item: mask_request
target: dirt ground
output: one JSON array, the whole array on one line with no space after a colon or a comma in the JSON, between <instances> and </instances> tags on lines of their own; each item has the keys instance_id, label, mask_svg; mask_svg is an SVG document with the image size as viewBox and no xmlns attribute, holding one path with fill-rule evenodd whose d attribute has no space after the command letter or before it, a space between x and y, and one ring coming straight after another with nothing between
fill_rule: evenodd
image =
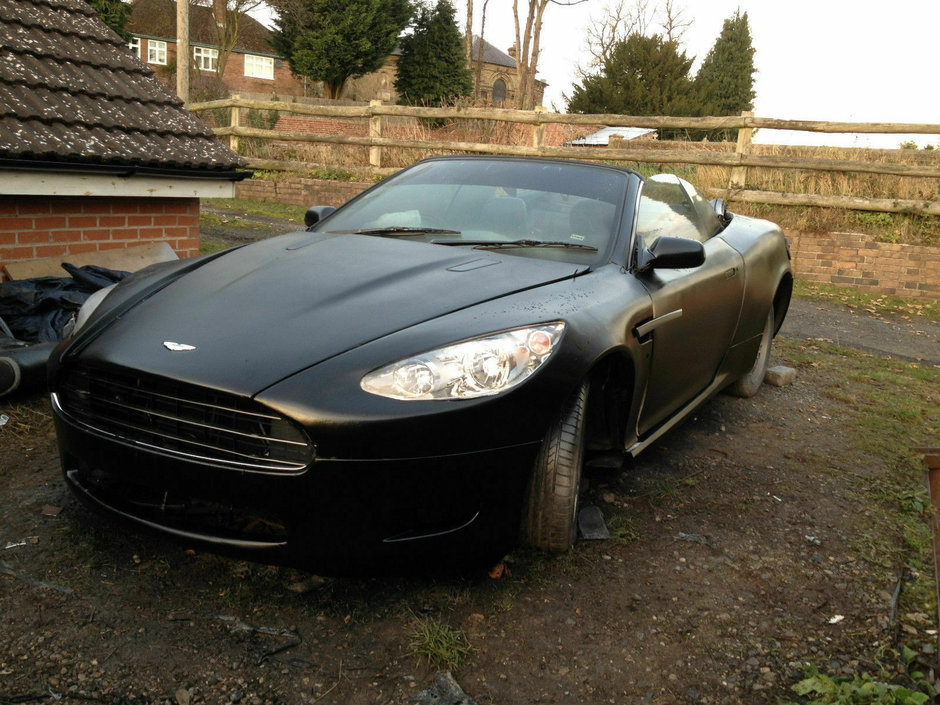
<instances>
[{"instance_id":1,"label":"dirt ground","mask_svg":"<svg viewBox=\"0 0 940 705\"><path fill-rule=\"evenodd\" d=\"M591 476L581 502L601 508L613 533L607 541L579 541L569 554L557 559L522 550L506 558L503 576L460 580L432 578L326 579L294 570L228 560L130 531L81 507L68 493L60 474L46 400L0 401L0 489L0 703L87 701L110 703L358 703L457 702L423 693L438 671L448 670L475 703L770 703L798 699L790 689L810 664L833 676L865 673L910 682L900 652L906 644L929 681L936 656L936 612L930 612L934 574L914 559L902 531L891 532L889 509L871 499L887 477L911 467L910 447L938 444L936 410L939 325L882 320L800 300L775 346L772 364L792 364L799 372L793 385L766 386L750 401L720 395L618 474ZM873 388L906 373L930 380L925 396L894 455L871 449L859 424ZM920 364L853 357L797 322L805 315L829 332L840 326L839 343L875 351L909 335L913 344L894 354ZM915 472L899 485L910 502L925 501ZM877 376L845 373L866 365L884 365ZM881 325L895 326L895 333L877 335Z\"/></svg>"}]
</instances>

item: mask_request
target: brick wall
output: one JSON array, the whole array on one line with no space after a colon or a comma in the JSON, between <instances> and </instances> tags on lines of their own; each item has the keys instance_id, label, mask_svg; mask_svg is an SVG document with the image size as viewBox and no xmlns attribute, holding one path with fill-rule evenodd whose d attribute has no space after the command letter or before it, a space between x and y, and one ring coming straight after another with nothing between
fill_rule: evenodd
<instances>
[{"instance_id":1,"label":"brick wall","mask_svg":"<svg viewBox=\"0 0 940 705\"><path fill-rule=\"evenodd\" d=\"M199 254L199 200L195 198L33 197L0 196L0 268L7 262L47 257L55 257L167 241L181 258Z\"/></svg>"},{"instance_id":2,"label":"brick wall","mask_svg":"<svg viewBox=\"0 0 940 705\"><path fill-rule=\"evenodd\" d=\"M786 234L790 243L795 275L807 281L836 284L874 293L940 301L940 248L875 242L870 236L844 233L822 234L790 232ZM311 179L299 179L277 182L249 179L237 183L236 192L238 198L254 198L304 206L321 205L339 206L368 187L368 183L327 181Z\"/></svg>"},{"instance_id":3,"label":"brick wall","mask_svg":"<svg viewBox=\"0 0 940 705\"><path fill-rule=\"evenodd\" d=\"M873 293L893 295L908 298L921 298L940 301L940 248L877 242L865 235L842 233L823 234L803 233L788 233L795 276L808 281L841 285Z\"/></svg>"},{"instance_id":4,"label":"brick wall","mask_svg":"<svg viewBox=\"0 0 940 705\"><path fill-rule=\"evenodd\" d=\"M236 197L268 200L291 205L305 206L324 205L340 206L373 184L360 182L346 182L311 179L294 179L280 182L255 179L246 179L236 183Z\"/></svg>"}]
</instances>

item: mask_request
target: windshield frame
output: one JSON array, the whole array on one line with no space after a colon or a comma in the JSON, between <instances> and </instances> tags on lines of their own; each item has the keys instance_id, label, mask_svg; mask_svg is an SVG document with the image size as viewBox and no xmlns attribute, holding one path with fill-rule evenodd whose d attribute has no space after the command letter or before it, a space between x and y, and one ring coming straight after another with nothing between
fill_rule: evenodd
<instances>
[{"instance_id":1,"label":"windshield frame","mask_svg":"<svg viewBox=\"0 0 940 705\"><path fill-rule=\"evenodd\" d=\"M586 250L556 248L555 252L576 252L578 256L560 258L576 264L595 266L610 260L624 266L629 250L623 239L630 240L635 218L636 196L643 178L634 171L620 167L572 160L492 156L482 156L448 156L425 159L381 181L358 195L310 228L311 233L337 234L357 228L343 217L374 198L391 185L399 186L447 183L456 186L481 186L511 189L530 189L541 184L545 194L554 193L567 198L592 199L609 204L613 213L606 244L588 256ZM490 252L533 257L546 257L538 252L549 248L495 249ZM503 238L494 237L494 243L502 239L509 241L521 239L510 235ZM429 242L433 235L426 240L408 237L408 242ZM447 222L434 225L462 230ZM594 182L600 186L598 190L589 189ZM364 230L366 224L361 222L354 224ZM378 232L367 236L386 237ZM559 254L547 256L557 261ZM546 242L557 238L545 237ZM552 175L556 180L546 181ZM448 177L443 183L439 177Z\"/></svg>"}]
</instances>

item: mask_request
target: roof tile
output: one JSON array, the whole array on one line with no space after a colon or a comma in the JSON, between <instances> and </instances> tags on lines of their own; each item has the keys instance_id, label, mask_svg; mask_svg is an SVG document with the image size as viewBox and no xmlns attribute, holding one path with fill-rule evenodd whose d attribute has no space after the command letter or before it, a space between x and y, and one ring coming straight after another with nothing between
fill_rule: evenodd
<instances>
[{"instance_id":1,"label":"roof tile","mask_svg":"<svg viewBox=\"0 0 940 705\"><path fill-rule=\"evenodd\" d=\"M123 41L100 21L85 0L0 0L0 160L43 160L86 165L117 166L228 172L244 165L245 161L217 140L208 126L183 108L181 101L153 76L152 70L129 51Z\"/></svg>"}]
</instances>

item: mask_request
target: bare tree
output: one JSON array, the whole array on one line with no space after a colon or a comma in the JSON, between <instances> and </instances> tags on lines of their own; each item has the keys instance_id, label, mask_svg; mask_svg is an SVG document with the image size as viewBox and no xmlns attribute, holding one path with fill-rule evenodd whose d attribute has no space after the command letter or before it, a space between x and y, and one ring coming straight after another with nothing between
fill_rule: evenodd
<instances>
[{"instance_id":1,"label":"bare tree","mask_svg":"<svg viewBox=\"0 0 940 705\"><path fill-rule=\"evenodd\" d=\"M591 58L588 66L579 69L582 76L592 72L607 61L614 46L634 34L646 36L654 27L660 29L666 40L681 43L682 38L692 23L692 19L685 19L685 10L674 0L661 0L661 4L651 4L651 0L613 0L604 7L601 16L592 18L587 28L586 43Z\"/></svg>"},{"instance_id":2,"label":"bare tree","mask_svg":"<svg viewBox=\"0 0 940 705\"><path fill-rule=\"evenodd\" d=\"M587 28L586 41L588 50L591 56L591 69L601 65L607 60L614 45L634 33L645 35L654 18L655 10L649 7L649 0L616 0L605 5L601 16L592 18Z\"/></svg>"},{"instance_id":3,"label":"bare tree","mask_svg":"<svg viewBox=\"0 0 940 705\"><path fill-rule=\"evenodd\" d=\"M677 7L675 0L663 0L661 11L662 18L660 23L662 27L664 35L668 41L676 42L677 44L681 42L686 32L693 23L692 19L684 19L685 8Z\"/></svg>"},{"instance_id":4,"label":"bare tree","mask_svg":"<svg viewBox=\"0 0 940 705\"><path fill-rule=\"evenodd\" d=\"M468 67L472 70L473 66L472 50L473 42L472 28L473 20L473 0L467 0L465 38L465 51L468 63Z\"/></svg>"},{"instance_id":5,"label":"bare tree","mask_svg":"<svg viewBox=\"0 0 940 705\"><path fill-rule=\"evenodd\" d=\"M535 88L535 77L538 65L540 37L544 13L549 4L568 6L580 4L587 0L528 0L524 26L519 11L519 0L513 0L513 11L515 27L516 70L518 83L516 100L518 107L525 109L533 107Z\"/></svg>"},{"instance_id":6,"label":"bare tree","mask_svg":"<svg viewBox=\"0 0 940 705\"><path fill-rule=\"evenodd\" d=\"M246 14L262 5L264 0L190 0L191 4L204 6L211 5L213 14L216 44L218 48L217 71L219 78L223 76L227 62L239 39L242 20Z\"/></svg>"},{"instance_id":7,"label":"bare tree","mask_svg":"<svg viewBox=\"0 0 940 705\"><path fill-rule=\"evenodd\" d=\"M477 52L473 94L474 100L479 99L480 95L480 85L482 80L483 57L485 42L485 28L487 8L489 0L484 0L482 8L481 22L479 40Z\"/></svg>"}]
</instances>

